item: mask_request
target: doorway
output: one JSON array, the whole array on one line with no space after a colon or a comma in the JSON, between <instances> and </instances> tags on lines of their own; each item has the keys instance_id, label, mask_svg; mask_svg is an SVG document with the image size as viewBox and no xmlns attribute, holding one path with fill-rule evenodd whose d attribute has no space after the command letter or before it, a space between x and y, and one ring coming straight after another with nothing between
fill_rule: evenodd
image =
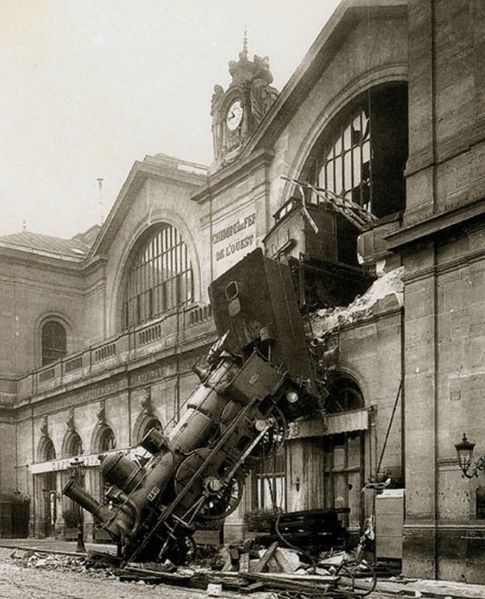
<instances>
[{"instance_id":1,"label":"doorway","mask_svg":"<svg viewBox=\"0 0 485 599\"><path fill-rule=\"evenodd\" d=\"M50 472L43 475L42 488L43 504L42 531L45 537L50 537L55 535L55 525L57 517L57 502L56 479L56 472Z\"/></svg>"}]
</instances>

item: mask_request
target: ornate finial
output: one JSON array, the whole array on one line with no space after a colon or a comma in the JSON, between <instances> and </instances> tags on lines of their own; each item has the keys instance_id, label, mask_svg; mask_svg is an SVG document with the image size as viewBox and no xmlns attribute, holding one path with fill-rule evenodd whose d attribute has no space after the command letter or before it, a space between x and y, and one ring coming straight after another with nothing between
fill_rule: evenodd
<instances>
[{"instance_id":1,"label":"ornate finial","mask_svg":"<svg viewBox=\"0 0 485 599\"><path fill-rule=\"evenodd\" d=\"M240 58L244 58L247 59L248 55L248 41L247 30L247 26L245 26L244 34L243 39L243 49L241 53L239 55Z\"/></svg>"},{"instance_id":2,"label":"ornate finial","mask_svg":"<svg viewBox=\"0 0 485 599\"><path fill-rule=\"evenodd\" d=\"M102 425L106 424L105 405L105 401L100 399L99 406L97 413L97 419L99 424Z\"/></svg>"},{"instance_id":3,"label":"ornate finial","mask_svg":"<svg viewBox=\"0 0 485 599\"><path fill-rule=\"evenodd\" d=\"M140 401L140 405L144 414L151 414L152 412L151 397L151 389L150 387L146 387L143 391L144 392L142 397Z\"/></svg>"},{"instance_id":4,"label":"ornate finial","mask_svg":"<svg viewBox=\"0 0 485 599\"><path fill-rule=\"evenodd\" d=\"M66 422L68 430L68 431L72 431L71 432L75 430L74 417L74 410L75 409L71 408L68 414L68 417Z\"/></svg>"}]
</instances>

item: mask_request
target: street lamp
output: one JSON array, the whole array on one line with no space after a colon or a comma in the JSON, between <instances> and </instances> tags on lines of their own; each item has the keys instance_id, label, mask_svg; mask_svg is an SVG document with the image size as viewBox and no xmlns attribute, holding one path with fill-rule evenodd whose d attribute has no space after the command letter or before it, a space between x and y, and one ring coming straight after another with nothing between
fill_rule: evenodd
<instances>
[{"instance_id":1,"label":"street lamp","mask_svg":"<svg viewBox=\"0 0 485 599\"><path fill-rule=\"evenodd\" d=\"M461 441L455 444L455 448L457 452L458 464L462 472L462 476L470 479L478 476L479 471L485 470L485 457L481 456L473 463L472 463L475 444L468 441L466 434L464 433Z\"/></svg>"},{"instance_id":2,"label":"street lamp","mask_svg":"<svg viewBox=\"0 0 485 599\"><path fill-rule=\"evenodd\" d=\"M76 482L83 486L84 478L84 470L85 468L83 460L80 460L77 456L72 459L70 463L69 470L70 478ZM85 553L86 549L84 543L84 534L82 516L82 511L80 506L78 504L79 515L78 522L77 543L76 552Z\"/></svg>"}]
</instances>

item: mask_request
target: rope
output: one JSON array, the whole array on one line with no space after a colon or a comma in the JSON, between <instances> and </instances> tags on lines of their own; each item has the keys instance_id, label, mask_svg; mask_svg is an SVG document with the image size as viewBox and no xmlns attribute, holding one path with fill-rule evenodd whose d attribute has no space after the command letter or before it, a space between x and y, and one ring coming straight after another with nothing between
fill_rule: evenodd
<instances>
[{"instance_id":1,"label":"rope","mask_svg":"<svg viewBox=\"0 0 485 599\"><path fill-rule=\"evenodd\" d=\"M400 399L403 382L403 378L401 378L398 390L394 404L393 409L388 427L386 433L386 435L382 449L379 461L376 472L376 476L378 475L382 462L384 454L386 448L390 433L399 398Z\"/></svg>"}]
</instances>

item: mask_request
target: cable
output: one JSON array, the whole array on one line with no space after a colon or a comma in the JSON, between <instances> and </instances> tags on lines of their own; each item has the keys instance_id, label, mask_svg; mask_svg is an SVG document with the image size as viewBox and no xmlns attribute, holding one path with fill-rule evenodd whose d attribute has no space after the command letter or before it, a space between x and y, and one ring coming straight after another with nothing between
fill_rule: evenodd
<instances>
[{"instance_id":1,"label":"cable","mask_svg":"<svg viewBox=\"0 0 485 599\"><path fill-rule=\"evenodd\" d=\"M393 408L389 424L386 432L386 436L384 442L379 460L376 472L376 477L378 476L382 462L389 437L393 421L397 406L398 401L400 397L403 383L403 378L401 378Z\"/></svg>"}]
</instances>

